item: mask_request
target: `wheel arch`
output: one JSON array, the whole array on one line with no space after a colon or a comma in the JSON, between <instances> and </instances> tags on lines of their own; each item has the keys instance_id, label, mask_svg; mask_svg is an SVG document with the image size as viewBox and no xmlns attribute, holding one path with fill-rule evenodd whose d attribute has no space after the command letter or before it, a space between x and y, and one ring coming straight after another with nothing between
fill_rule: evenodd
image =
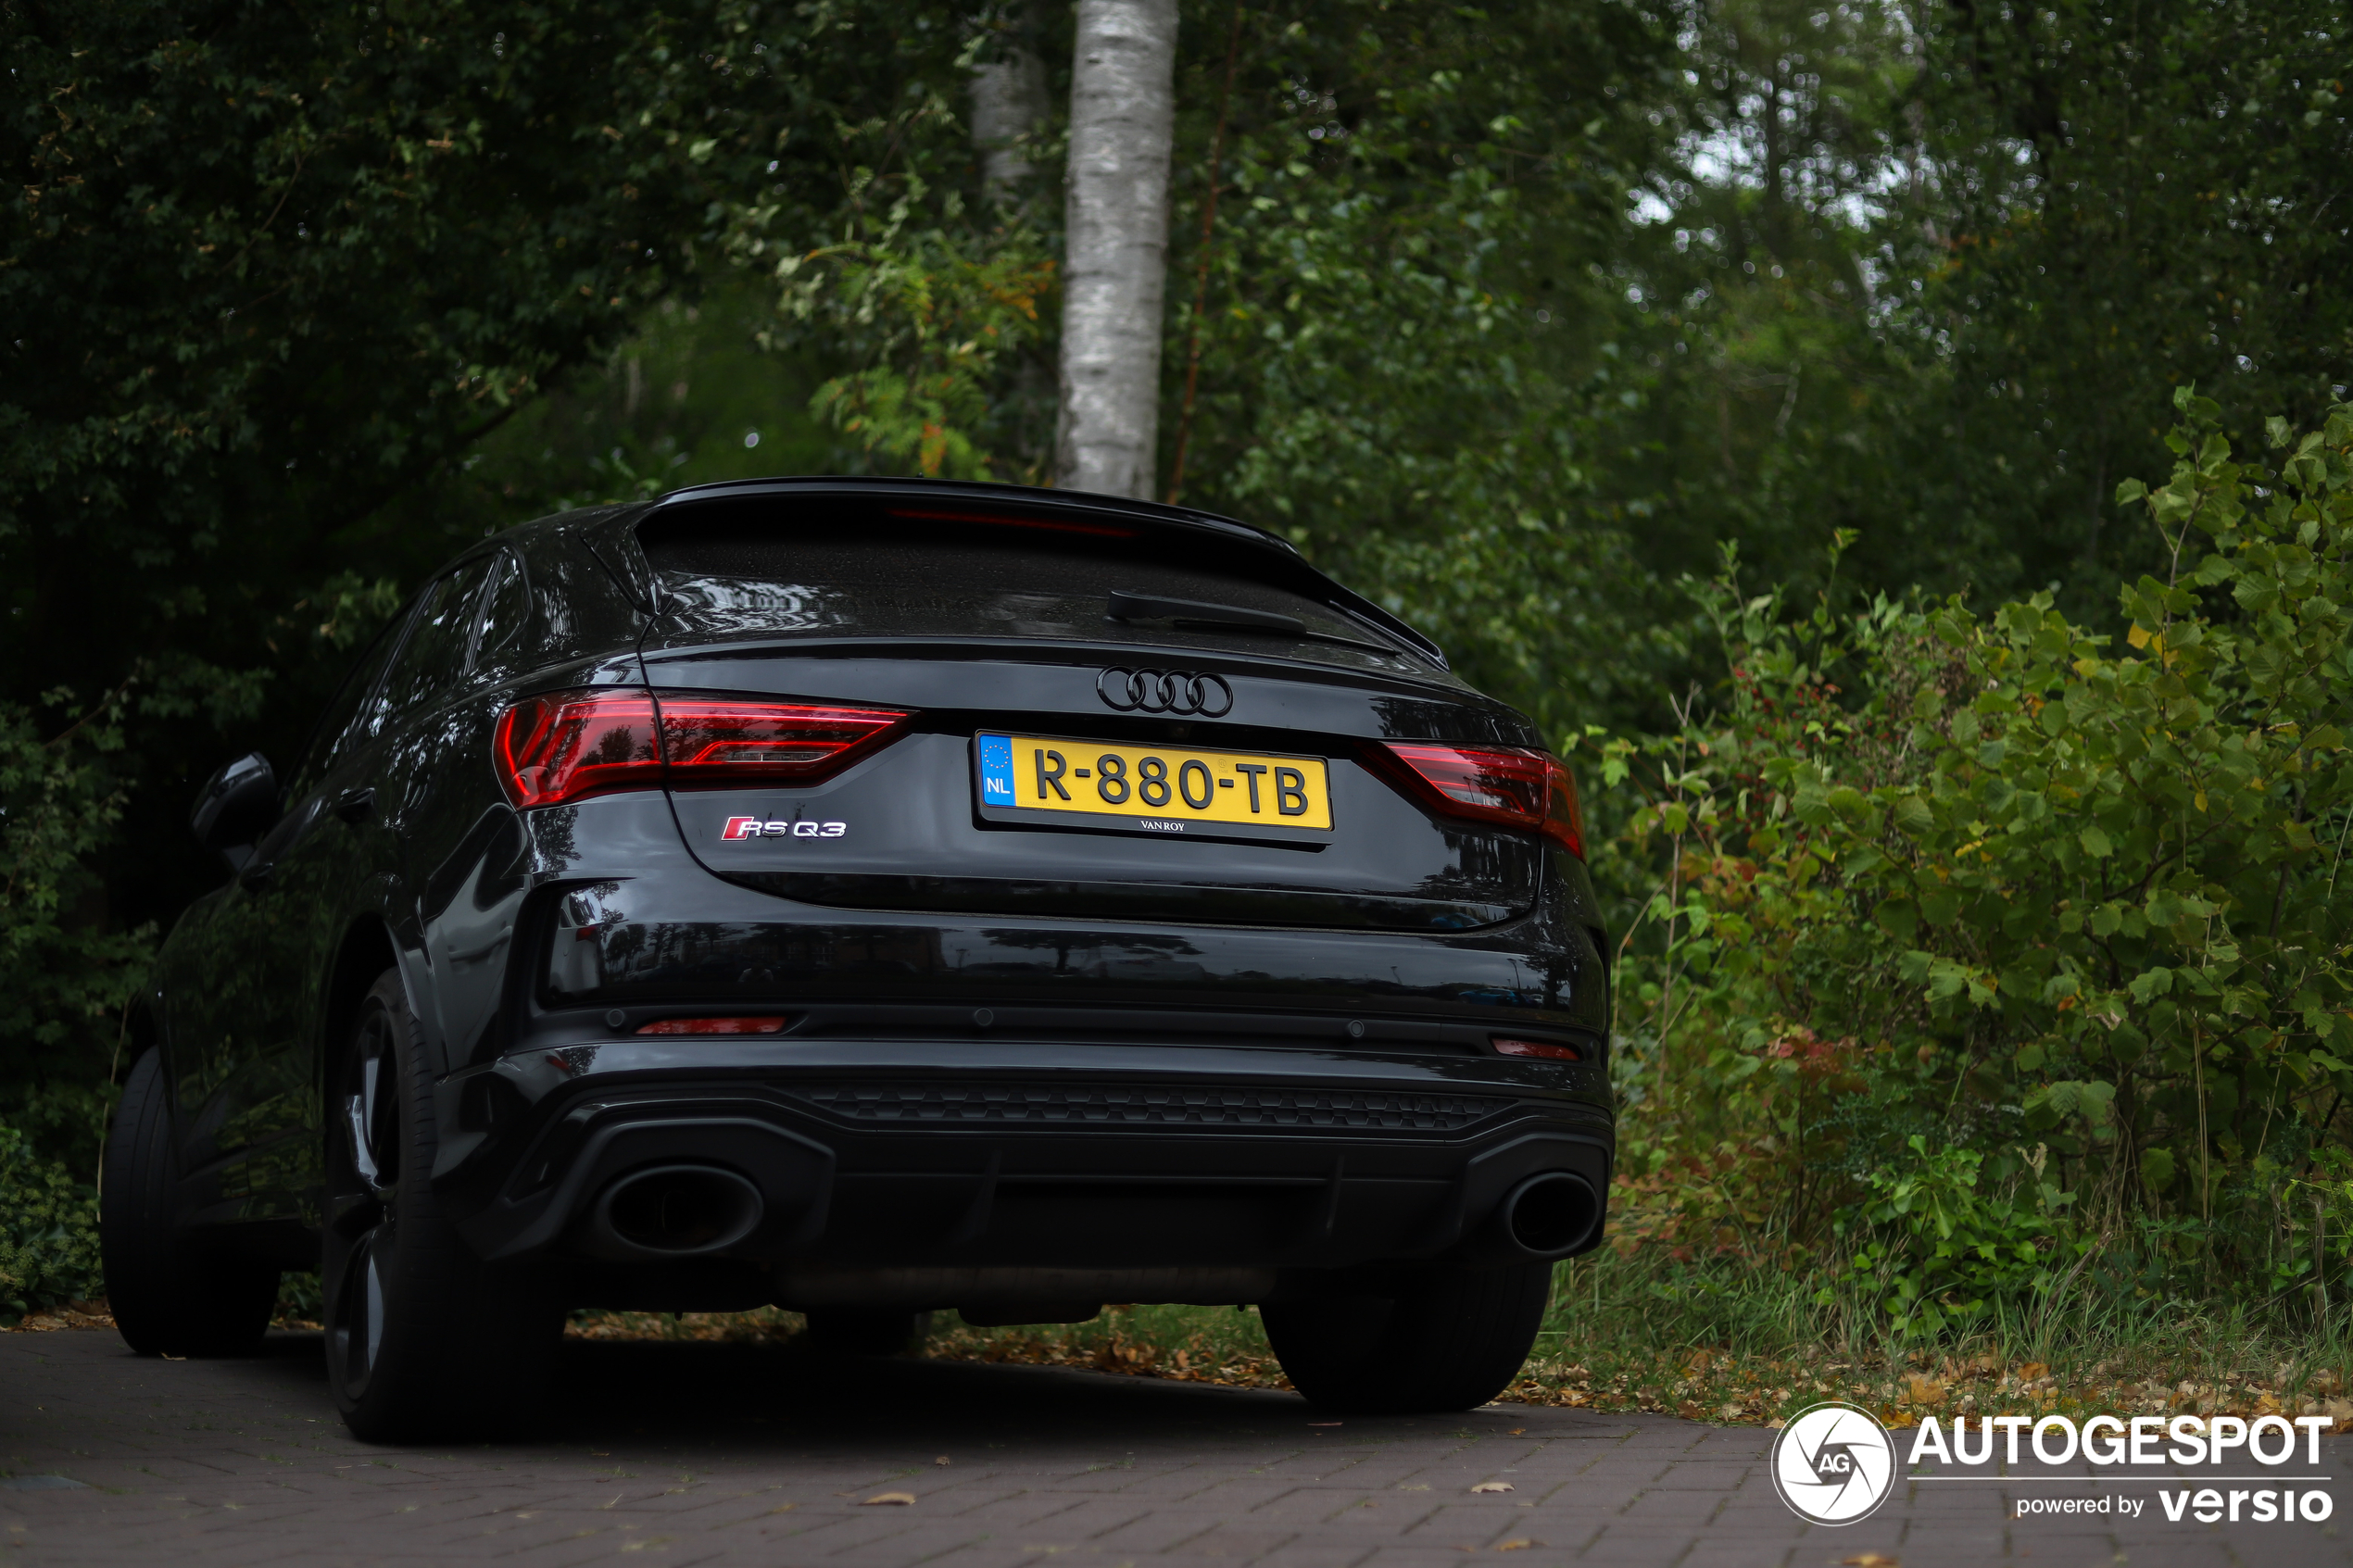
<instances>
[{"instance_id":1,"label":"wheel arch","mask_svg":"<svg viewBox=\"0 0 2353 1568\"><path fill-rule=\"evenodd\" d=\"M413 1011L416 1000L407 964L388 925L372 912L352 922L339 941L328 979L316 1065L321 1093L325 1095L335 1055L348 1038L367 992L386 969L398 969Z\"/></svg>"}]
</instances>

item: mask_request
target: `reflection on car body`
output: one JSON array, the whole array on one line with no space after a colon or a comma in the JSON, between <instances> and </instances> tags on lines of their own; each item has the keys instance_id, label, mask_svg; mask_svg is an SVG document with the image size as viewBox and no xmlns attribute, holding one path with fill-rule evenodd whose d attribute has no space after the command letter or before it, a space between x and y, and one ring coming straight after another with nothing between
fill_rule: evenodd
<instances>
[{"instance_id":1,"label":"reflection on car body","mask_svg":"<svg viewBox=\"0 0 2353 1568\"><path fill-rule=\"evenodd\" d=\"M1465 685L1429 642L1246 524L1140 502L986 485L828 479L719 485L541 521L483 542L433 579L346 680L289 777L245 758L208 784L195 823L232 872L172 933L139 1022L145 1045L109 1147L106 1232L119 1323L141 1351L233 1349L258 1334L280 1269L321 1269L332 1386L352 1428L371 1439L438 1435L530 1411L565 1309L591 1304L686 1311L784 1304L841 1351L903 1348L930 1311L988 1323L1076 1320L1114 1298L1255 1304L1299 1388L1334 1409L1448 1409L1487 1399L1520 1365L1555 1261L1599 1244L1615 1143L1606 1060L1608 978L1570 778L1523 717Z\"/></svg>"}]
</instances>

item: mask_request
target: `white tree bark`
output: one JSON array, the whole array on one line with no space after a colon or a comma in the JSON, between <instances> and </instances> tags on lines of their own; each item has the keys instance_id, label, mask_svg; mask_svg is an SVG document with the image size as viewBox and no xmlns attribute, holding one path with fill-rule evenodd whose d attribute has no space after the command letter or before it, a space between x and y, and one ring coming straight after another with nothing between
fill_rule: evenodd
<instances>
[{"instance_id":1,"label":"white tree bark","mask_svg":"<svg viewBox=\"0 0 2353 1568\"><path fill-rule=\"evenodd\" d=\"M1173 81L1178 15L1176 0L1078 0L1071 112L1056 483L1063 487L1146 499L1153 491L1174 111Z\"/></svg>"},{"instance_id":2,"label":"white tree bark","mask_svg":"<svg viewBox=\"0 0 2353 1568\"><path fill-rule=\"evenodd\" d=\"M972 71L970 130L982 159L985 194L995 203L1014 200L1034 171L1023 139L1035 135L1049 113L1046 65L1031 45L1028 34L1035 30L1026 26L1004 45L1003 58L976 65Z\"/></svg>"}]
</instances>

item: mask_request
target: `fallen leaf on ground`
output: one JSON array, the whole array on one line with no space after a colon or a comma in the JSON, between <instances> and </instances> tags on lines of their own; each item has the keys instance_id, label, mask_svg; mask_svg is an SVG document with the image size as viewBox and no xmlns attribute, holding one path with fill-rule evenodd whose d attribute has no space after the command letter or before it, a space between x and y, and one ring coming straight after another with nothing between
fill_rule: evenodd
<instances>
[{"instance_id":1,"label":"fallen leaf on ground","mask_svg":"<svg viewBox=\"0 0 2353 1568\"><path fill-rule=\"evenodd\" d=\"M2020 1382L2031 1382L2038 1380L2045 1376L2048 1370L2046 1363L2036 1361L2024 1363L2015 1369L2015 1374Z\"/></svg>"},{"instance_id":2,"label":"fallen leaf on ground","mask_svg":"<svg viewBox=\"0 0 2353 1568\"><path fill-rule=\"evenodd\" d=\"M1906 1398L1909 1403L1919 1406L1935 1406L1943 1403L1946 1396L1945 1385L1936 1379L1914 1375L1906 1378Z\"/></svg>"},{"instance_id":3,"label":"fallen leaf on ground","mask_svg":"<svg viewBox=\"0 0 2353 1568\"><path fill-rule=\"evenodd\" d=\"M1515 1538L1498 1544L1492 1549L1497 1551L1512 1551L1529 1549L1542 1544L1530 1538Z\"/></svg>"},{"instance_id":4,"label":"fallen leaf on ground","mask_svg":"<svg viewBox=\"0 0 2353 1568\"><path fill-rule=\"evenodd\" d=\"M1485 1481L1473 1486L1469 1490L1475 1494L1508 1493L1515 1489L1512 1484L1500 1481Z\"/></svg>"},{"instance_id":5,"label":"fallen leaf on ground","mask_svg":"<svg viewBox=\"0 0 2353 1568\"><path fill-rule=\"evenodd\" d=\"M1893 1556L1867 1550L1840 1560L1840 1568L1901 1568L1900 1560Z\"/></svg>"},{"instance_id":6,"label":"fallen leaf on ground","mask_svg":"<svg viewBox=\"0 0 2353 1568\"><path fill-rule=\"evenodd\" d=\"M1524 1436L1526 1427L1510 1429L1509 1435L1516 1436Z\"/></svg>"},{"instance_id":7,"label":"fallen leaf on ground","mask_svg":"<svg viewBox=\"0 0 2353 1568\"><path fill-rule=\"evenodd\" d=\"M914 1495L905 1492L884 1492L865 1499L862 1506L887 1505L913 1505L917 1500Z\"/></svg>"}]
</instances>

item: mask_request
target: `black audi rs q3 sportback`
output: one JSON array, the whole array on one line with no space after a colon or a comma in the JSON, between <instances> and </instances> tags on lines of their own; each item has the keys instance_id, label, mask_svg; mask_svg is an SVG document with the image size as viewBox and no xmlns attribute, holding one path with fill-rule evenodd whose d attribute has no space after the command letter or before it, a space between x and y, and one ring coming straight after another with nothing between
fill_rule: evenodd
<instances>
[{"instance_id":1,"label":"black audi rs q3 sportback","mask_svg":"<svg viewBox=\"0 0 2353 1568\"><path fill-rule=\"evenodd\" d=\"M1554 1263L1599 1244L1615 1144L1605 1054L1609 978L1571 778L1526 719L1451 675L1441 649L1261 530L1200 512L1054 491L908 481L795 480L711 485L525 524L474 546L432 581L347 678L287 781L250 755L207 784L193 825L233 875L182 918L162 951L106 1160L103 1240L112 1307L141 1353L229 1353L264 1332L282 1270L321 1268L331 1386L361 1437L428 1437L529 1411L573 1307L806 1312L812 1342L849 1352L903 1349L935 1309L983 1324L1085 1321L1108 1301L1256 1305L1285 1370L1308 1399L1337 1410L1444 1410L1480 1403L1515 1376L1540 1324Z\"/></svg>"}]
</instances>

